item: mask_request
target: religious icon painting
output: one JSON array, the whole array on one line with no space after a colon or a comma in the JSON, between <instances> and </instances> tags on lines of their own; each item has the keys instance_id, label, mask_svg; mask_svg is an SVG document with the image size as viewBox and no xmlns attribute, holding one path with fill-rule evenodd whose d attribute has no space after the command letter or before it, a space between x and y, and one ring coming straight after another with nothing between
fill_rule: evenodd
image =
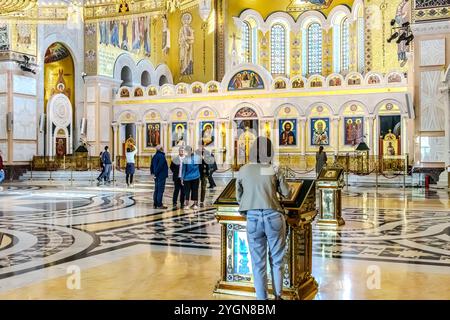
<instances>
[{"instance_id":1,"label":"religious icon painting","mask_svg":"<svg viewBox=\"0 0 450 320\"><path fill-rule=\"evenodd\" d=\"M173 122L172 125L172 147L182 146L186 146L187 142L187 123L185 122Z\"/></svg>"},{"instance_id":2,"label":"religious icon painting","mask_svg":"<svg viewBox=\"0 0 450 320\"><path fill-rule=\"evenodd\" d=\"M156 147L156 146L161 144L161 124L159 123L147 123L146 126L146 146L147 148L151 148Z\"/></svg>"},{"instance_id":3,"label":"religious icon painting","mask_svg":"<svg viewBox=\"0 0 450 320\"><path fill-rule=\"evenodd\" d=\"M228 91L249 90L264 89L264 83L260 75L253 71L249 70L242 70L233 76L228 85Z\"/></svg>"},{"instance_id":4,"label":"religious icon painting","mask_svg":"<svg viewBox=\"0 0 450 320\"><path fill-rule=\"evenodd\" d=\"M345 117L344 120L344 144L347 145L357 145L363 141L364 135L364 121L363 117Z\"/></svg>"},{"instance_id":5,"label":"religious icon painting","mask_svg":"<svg viewBox=\"0 0 450 320\"><path fill-rule=\"evenodd\" d=\"M297 144L297 120L295 119L280 119L279 122L279 146L296 146Z\"/></svg>"},{"instance_id":6,"label":"religious icon painting","mask_svg":"<svg viewBox=\"0 0 450 320\"><path fill-rule=\"evenodd\" d=\"M312 118L311 120L310 127L311 141L311 145L316 146L325 145L329 145L329 118Z\"/></svg>"},{"instance_id":7,"label":"religious icon painting","mask_svg":"<svg viewBox=\"0 0 450 320\"><path fill-rule=\"evenodd\" d=\"M214 121L201 121L199 127L201 139L202 144L207 147L209 146L210 147L214 146L215 135L214 130Z\"/></svg>"}]
</instances>

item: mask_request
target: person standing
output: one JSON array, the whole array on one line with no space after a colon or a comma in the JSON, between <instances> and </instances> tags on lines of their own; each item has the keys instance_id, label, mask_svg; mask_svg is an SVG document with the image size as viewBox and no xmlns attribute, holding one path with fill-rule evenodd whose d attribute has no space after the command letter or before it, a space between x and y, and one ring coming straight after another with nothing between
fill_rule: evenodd
<instances>
[{"instance_id":1,"label":"person standing","mask_svg":"<svg viewBox=\"0 0 450 320\"><path fill-rule=\"evenodd\" d=\"M180 147L178 151L179 152L178 156L173 159L170 166L173 176L174 187L173 200L173 208L176 209L177 205L178 195L180 195L180 207L183 208L185 199L185 195L184 188L182 184L183 168L183 162L185 158L184 152L184 148Z\"/></svg>"},{"instance_id":2,"label":"person standing","mask_svg":"<svg viewBox=\"0 0 450 320\"><path fill-rule=\"evenodd\" d=\"M182 171L182 184L185 189L185 202L184 209L189 209L189 201L191 200L194 202L190 209L198 210L198 193L200 174L200 169L199 169L202 159L198 155L193 152L192 148L188 146L185 148L186 154L186 158L184 159Z\"/></svg>"},{"instance_id":3,"label":"person standing","mask_svg":"<svg viewBox=\"0 0 450 320\"><path fill-rule=\"evenodd\" d=\"M4 165L3 163L2 152L0 149L0 183L2 183L4 181L5 177Z\"/></svg>"},{"instance_id":4,"label":"person standing","mask_svg":"<svg viewBox=\"0 0 450 320\"><path fill-rule=\"evenodd\" d=\"M165 154L162 150L162 146L158 145L156 148L156 152L152 159L151 164L151 173L154 177L155 183L155 188L153 197L154 203L154 208L161 209L167 209L167 207L163 205L163 195L165 187L166 180L168 176L168 166Z\"/></svg>"},{"instance_id":5,"label":"person standing","mask_svg":"<svg viewBox=\"0 0 450 320\"><path fill-rule=\"evenodd\" d=\"M104 168L103 176L104 182L109 184L110 182L110 175L112 167L112 163L110 154L108 150L110 148L107 146L105 146L104 151L102 154L101 160L103 164ZM101 182L101 179L98 184L99 186Z\"/></svg>"},{"instance_id":6,"label":"person standing","mask_svg":"<svg viewBox=\"0 0 450 320\"><path fill-rule=\"evenodd\" d=\"M216 187L216 184L213 177L214 172L218 170L217 164L214 155L213 151L211 154L211 159L210 157L211 162L209 165L209 174L208 178L209 184L209 188L213 189L214 188Z\"/></svg>"},{"instance_id":7,"label":"person standing","mask_svg":"<svg viewBox=\"0 0 450 320\"><path fill-rule=\"evenodd\" d=\"M135 156L137 152L137 148L135 145L131 144L127 149L126 156L126 162L127 160L126 169L126 183L128 187L133 184L133 177L135 173Z\"/></svg>"},{"instance_id":8,"label":"person standing","mask_svg":"<svg viewBox=\"0 0 450 320\"><path fill-rule=\"evenodd\" d=\"M204 207L205 206L204 201L205 203L206 191L207 183L209 176L209 165L211 162L210 157L210 153L209 151L205 149L204 142L201 142L200 148L198 149L196 153L201 160L201 163L199 164L200 176L200 207Z\"/></svg>"},{"instance_id":9,"label":"person standing","mask_svg":"<svg viewBox=\"0 0 450 320\"><path fill-rule=\"evenodd\" d=\"M322 171L323 166L325 166L327 162L327 156L325 152L323 151L325 147L321 146L320 145L319 150L316 154L316 173L317 177L319 176L321 169Z\"/></svg>"},{"instance_id":10,"label":"person standing","mask_svg":"<svg viewBox=\"0 0 450 320\"><path fill-rule=\"evenodd\" d=\"M239 212L247 217L247 236L252 265L252 269L257 300L268 300L267 280L267 246L269 251L272 274L272 281L273 293L276 300L281 300L283 282L282 277L283 262L286 248L286 223L282 207L279 200L278 193L285 197L290 196L290 188L282 175L274 169L271 163L274 153L271 141L264 137L259 136L251 146L249 158L250 162L239 169L239 177L236 180L236 197L239 204Z\"/></svg>"},{"instance_id":11,"label":"person standing","mask_svg":"<svg viewBox=\"0 0 450 320\"><path fill-rule=\"evenodd\" d=\"M103 152L100 152L99 156L99 160L101 172L98 177L97 180L99 183L103 177L105 171L104 169L104 165L102 160L102 156Z\"/></svg>"}]
</instances>

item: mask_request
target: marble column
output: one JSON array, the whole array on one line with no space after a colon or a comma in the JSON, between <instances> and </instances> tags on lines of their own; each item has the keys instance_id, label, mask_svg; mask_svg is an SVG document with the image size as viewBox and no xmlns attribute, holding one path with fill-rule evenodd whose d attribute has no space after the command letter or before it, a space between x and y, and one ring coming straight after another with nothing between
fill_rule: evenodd
<instances>
[{"instance_id":1,"label":"marble column","mask_svg":"<svg viewBox=\"0 0 450 320\"><path fill-rule=\"evenodd\" d=\"M306 123L307 119L304 117L300 118L299 119L299 132L298 136L300 137L299 142L300 140L300 151L301 155L305 155L306 153L306 135L307 137L306 130Z\"/></svg>"},{"instance_id":2,"label":"marble column","mask_svg":"<svg viewBox=\"0 0 450 320\"><path fill-rule=\"evenodd\" d=\"M366 117L365 118L365 124L367 125L368 129L368 134L366 142L370 150L369 149L369 154L372 155L376 154L375 153L374 146L374 123L375 117L374 115L370 115Z\"/></svg>"},{"instance_id":3,"label":"marble column","mask_svg":"<svg viewBox=\"0 0 450 320\"><path fill-rule=\"evenodd\" d=\"M140 121L136 123L136 145L138 150L137 153L138 157L140 154L144 144L143 141L143 137L142 133L143 123Z\"/></svg>"},{"instance_id":4,"label":"marble column","mask_svg":"<svg viewBox=\"0 0 450 320\"><path fill-rule=\"evenodd\" d=\"M199 143L196 140L195 134L196 122L194 121L189 121L189 137L190 145L192 146L193 150L195 150L199 147Z\"/></svg>"},{"instance_id":5,"label":"marble column","mask_svg":"<svg viewBox=\"0 0 450 320\"><path fill-rule=\"evenodd\" d=\"M408 134L408 115L402 115L401 118L401 155L404 155L408 153L408 138L407 140Z\"/></svg>"},{"instance_id":6,"label":"marble column","mask_svg":"<svg viewBox=\"0 0 450 320\"><path fill-rule=\"evenodd\" d=\"M336 156L339 152L339 123L340 117L333 117L332 120L332 129L331 134L333 138L332 141L330 141L333 148L334 153Z\"/></svg>"},{"instance_id":7,"label":"marble column","mask_svg":"<svg viewBox=\"0 0 450 320\"><path fill-rule=\"evenodd\" d=\"M119 130L119 125L117 122L113 122L112 124L113 134L113 150L112 154L113 156L113 160L114 162L116 158L119 153L118 154L119 142L118 132Z\"/></svg>"},{"instance_id":8,"label":"marble column","mask_svg":"<svg viewBox=\"0 0 450 320\"><path fill-rule=\"evenodd\" d=\"M163 150L167 153L170 149L171 148L171 144L169 130L169 126L167 122L163 122L162 125L162 133L161 142L163 146Z\"/></svg>"}]
</instances>

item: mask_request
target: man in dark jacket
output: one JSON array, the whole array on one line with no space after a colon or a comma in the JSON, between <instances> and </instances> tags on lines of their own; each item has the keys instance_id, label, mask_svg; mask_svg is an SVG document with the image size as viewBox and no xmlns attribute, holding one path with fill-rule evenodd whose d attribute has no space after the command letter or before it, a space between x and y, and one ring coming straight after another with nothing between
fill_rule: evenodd
<instances>
[{"instance_id":1,"label":"man in dark jacket","mask_svg":"<svg viewBox=\"0 0 450 320\"><path fill-rule=\"evenodd\" d=\"M102 162L104 167L103 172L101 176L99 176L100 180L99 179L98 185L100 185L102 177L104 180L104 182L109 184L110 182L110 175L112 167L111 155L110 154L108 150L110 148L107 146L105 146L104 151L102 154L101 158L101 162Z\"/></svg>"},{"instance_id":2,"label":"man in dark jacket","mask_svg":"<svg viewBox=\"0 0 450 320\"><path fill-rule=\"evenodd\" d=\"M181 208L183 208L185 199L184 187L181 179L183 177L182 172L183 165L183 161L185 158L184 152L184 148L180 146L178 156L173 158L170 166L173 176L174 187L173 202L173 208L176 209L177 205L178 196L180 193L180 200Z\"/></svg>"},{"instance_id":3,"label":"man in dark jacket","mask_svg":"<svg viewBox=\"0 0 450 320\"><path fill-rule=\"evenodd\" d=\"M200 157L202 161L199 167L200 173L200 191L201 189L200 198L200 207L204 207L205 205L206 189L207 183L209 176L210 173L209 166L211 163L211 155L209 151L205 149L203 142L202 141L199 148L196 152L199 157Z\"/></svg>"},{"instance_id":4,"label":"man in dark jacket","mask_svg":"<svg viewBox=\"0 0 450 320\"><path fill-rule=\"evenodd\" d=\"M155 181L155 187L153 199L154 199L154 208L161 209L167 209L167 207L163 206L162 200L165 187L166 180L168 176L168 165L165 157L165 153L162 150L162 146L158 145L156 148L156 152L152 159L151 164L151 173L154 177Z\"/></svg>"}]
</instances>

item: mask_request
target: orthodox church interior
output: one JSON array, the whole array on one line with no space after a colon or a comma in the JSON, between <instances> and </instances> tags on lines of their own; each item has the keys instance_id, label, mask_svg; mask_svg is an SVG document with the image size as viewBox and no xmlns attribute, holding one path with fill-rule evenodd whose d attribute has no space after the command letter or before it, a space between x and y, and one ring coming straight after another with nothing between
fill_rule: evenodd
<instances>
[{"instance_id":1,"label":"orthodox church interior","mask_svg":"<svg viewBox=\"0 0 450 320\"><path fill-rule=\"evenodd\" d=\"M304 300L450 299L450 67L450 0L20 0L0 0L0 147L4 180L0 185L0 299L256 299L244 217L238 213L233 182L241 166L249 162L250 147L259 135L271 139L275 152L273 165L283 173L293 190L292 198L284 200L288 224L287 250L283 270L283 299ZM212 174L217 186L206 190L205 206L193 211L170 207L175 184L169 175L162 200L168 208L154 208L153 197L155 186L149 167L159 145L170 164L181 146L201 146L214 155L218 169ZM98 186L96 178L100 173L100 154L108 145L112 162L111 183ZM136 150L135 183L128 187L125 180L126 152L132 145ZM324 167L316 173L316 154L321 146L328 157Z\"/></svg>"}]
</instances>

